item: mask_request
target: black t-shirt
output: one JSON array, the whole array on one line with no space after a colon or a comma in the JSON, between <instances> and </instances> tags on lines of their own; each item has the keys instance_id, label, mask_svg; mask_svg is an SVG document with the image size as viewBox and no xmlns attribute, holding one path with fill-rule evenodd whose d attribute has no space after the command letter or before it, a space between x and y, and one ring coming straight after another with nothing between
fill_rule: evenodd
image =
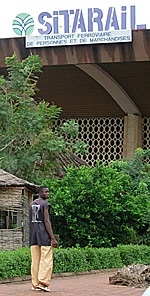
<instances>
[{"instance_id":1,"label":"black t-shirt","mask_svg":"<svg viewBox=\"0 0 150 296\"><path fill-rule=\"evenodd\" d=\"M29 242L30 246L34 245L45 246L50 246L51 244L51 239L46 229L44 219L44 212L48 207L50 211L50 204L45 200L41 198L42 199L37 199L33 201L30 205L29 213L30 227L30 231ZM49 218L50 220L50 216L49 214Z\"/></svg>"}]
</instances>

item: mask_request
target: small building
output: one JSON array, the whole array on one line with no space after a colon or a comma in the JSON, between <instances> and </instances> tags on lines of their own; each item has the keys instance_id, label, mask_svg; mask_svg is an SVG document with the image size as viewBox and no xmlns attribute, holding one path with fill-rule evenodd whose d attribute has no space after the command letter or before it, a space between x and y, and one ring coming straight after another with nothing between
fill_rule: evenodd
<instances>
[{"instance_id":1,"label":"small building","mask_svg":"<svg viewBox=\"0 0 150 296\"><path fill-rule=\"evenodd\" d=\"M55 176L53 177L63 178L65 178L64 177L66 173L66 168L69 166L73 166L75 168L79 168L84 165L89 167L89 166L86 161L83 160L75 154L72 152L70 151L66 153L59 153L58 156L57 160L58 162L58 167L53 175Z\"/></svg>"},{"instance_id":2,"label":"small building","mask_svg":"<svg viewBox=\"0 0 150 296\"><path fill-rule=\"evenodd\" d=\"M6 250L14 250L20 247L29 245L29 205L32 200L33 194L37 192L37 186L29 182L19 178L15 176L0 169L0 251L5 249Z\"/></svg>"},{"instance_id":3,"label":"small building","mask_svg":"<svg viewBox=\"0 0 150 296\"><path fill-rule=\"evenodd\" d=\"M29 205L33 199L33 194L37 194L39 186L33 184L27 181L17 177L1 169L0 170L0 251L5 250L14 250L20 247L29 246ZM58 158L58 171L55 172L54 177L63 178L66 172L65 167L72 165L79 168L82 164L88 166L87 163L71 152L65 154L59 153Z\"/></svg>"}]
</instances>

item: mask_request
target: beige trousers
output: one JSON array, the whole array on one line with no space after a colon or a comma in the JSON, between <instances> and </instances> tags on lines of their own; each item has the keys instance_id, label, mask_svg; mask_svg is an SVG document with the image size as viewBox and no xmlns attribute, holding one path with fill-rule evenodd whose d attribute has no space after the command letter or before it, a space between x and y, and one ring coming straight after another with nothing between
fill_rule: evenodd
<instances>
[{"instance_id":1,"label":"beige trousers","mask_svg":"<svg viewBox=\"0 0 150 296\"><path fill-rule=\"evenodd\" d=\"M32 284L35 289L39 283L43 284L48 287L49 286L52 273L53 265L53 247L51 246L43 246L33 245L35 246L31 246L31 255L32 261L31 268Z\"/></svg>"}]
</instances>

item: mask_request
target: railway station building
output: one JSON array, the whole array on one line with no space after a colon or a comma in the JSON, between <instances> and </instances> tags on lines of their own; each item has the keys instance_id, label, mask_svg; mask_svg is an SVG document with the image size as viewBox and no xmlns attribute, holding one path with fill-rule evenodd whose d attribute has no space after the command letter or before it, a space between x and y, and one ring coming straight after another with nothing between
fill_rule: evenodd
<instances>
[{"instance_id":1,"label":"railway station building","mask_svg":"<svg viewBox=\"0 0 150 296\"><path fill-rule=\"evenodd\" d=\"M25 37L9 38L0 38L0 74L6 74L5 57L11 56L15 52L19 60L25 59L29 54L38 54L42 62L42 72L39 76L38 86L39 90L38 96L43 99L62 108L61 118L58 121L58 125L65 121L72 119L76 120L79 126L79 138L88 144L88 152L85 156L79 155L82 158L90 165L94 165L98 159L100 163L125 158L132 159L135 152L138 147L145 149L150 149L150 29L145 28L145 25L140 25L135 28L134 19L134 10L132 6L131 30L132 40L129 42L105 42L101 43L92 41L89 43L83 42L79 44L47 46L26 46L26 41ZM80 13L80 31L84 30ZM114 26L118 25L114 19L115 14L113 14ZM125 12L122 7L122 14ZM123 27L126 21L122 22Z\"/></svg>"}]
</instances>

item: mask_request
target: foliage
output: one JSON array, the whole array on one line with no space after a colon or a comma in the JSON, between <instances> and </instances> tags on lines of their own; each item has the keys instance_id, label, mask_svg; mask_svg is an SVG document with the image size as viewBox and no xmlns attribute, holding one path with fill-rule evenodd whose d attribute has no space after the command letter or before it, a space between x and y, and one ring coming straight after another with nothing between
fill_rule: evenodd
<instances>
[{"instance_id":1,"label":"foliage","mask_svg":"<svg viewBox=\"0 0 150 296\"><path fill-rule=\"evenodd\" d=\"M119 250L122 263L124 264L122 265L129 265L134 263L145 264L150 264L150 247L145 245L118 245L117 248Z\"/></svg>"},{"instance_id":2,"label":"foliage","mask_svg":"<svg viewBox=\"0 0 150 296\"><path fill-rule=\"evenodd\" d=\"M138 148L135 154L133 159L131 160L124 159L124 160L113 161L111 164L111 167L116 168L118 172L120 171L130 175L131 179L131 185L133 190L142 190L143 186L147 187L148 191L150 191L150 164L146 163L145 160L146 159L150 159L150 149L144 150L140 148Z\"/></svg>"},{"instance_id":3,"label":"foliage","mask_svg":"<svg viewBox=\"0 0 150 296\"><path fill-rule=\"evenodd\" d=\"M120 254L117 248L113 248L109 249L109 248L104 249L104 248L99 249L93 248L87 248L83 249L79 248L61 249L54 249L54 266L53 273L72 272L77 272L90 270L97 269L104 269L108 268L121 267L122 265ZM26 248L21 248L15 251L4 251L0 253L0 279L26 275L30 275L31 257L30 250L27 246Z\"/></svg>"},{"instance_id":4,"label":"foliage","mask_svg":"<svg viewBox=\"0 0 150 296\"><path fill-rule=\"evenodd\" d=\"M15 251L4 251L0 253L0 279L7 278L11 278L20 276L24 275L28 275L30 274L31 266L31 259L30 252L29 248L21 248Z\"/></svg>"},{"instance_id":5,"label":"foliage","mask_svg":"<svg viewBox=\"0 0 150 296\"><path fill-rule=\"evenodd\" d=\"M52 179L54 180L46 180L42 183L50 188L50 201L52 208L52 221L55 232L60 234L61 244L65 247L78 245L82 247L88 246L101 247L103 246L108 247L115 246L119 243L127 244L130 243L138 243L141 239L140 235L146 231L149 225L148 215L149 201L150 196L147 185L138 187L134 191L133 189L131 176L122 170L117 171L117 169L111 166L99 165L97 164L95 168L91 168L83 166L79 169L71 167L66 169L66 177L62 180Z\"/></svg>"},{"instance_id":6,"label":"foliage","mask_svg":"<svg viewBox=\"0 0 150 296\"><path fill-rule=\"evenodd\" d=\"M59 108L54 105L50 105L44 101L38 103L34 101L35 93L37 90L37 85L38 77L33 73L37 73L41 72L41 66L39 57L35 55L28 56L25 60L18 62L16 55L15 53L12 57L6 58L6 64L8 72L8 77L0 76L0 167L5 170L18 176L27 179L31 181L40 183L43 178L50 175L54 170L57 164L56 160L57 158L58 152L64 152L71 148L71 140L66 141L64 136L66 135L74 137L78 134L78 127L74 120L64 125L58 130L54 129L54 124L61 112L61 108ZM85 150L85 144L81 142L75 142L72 146L73 152L77 152L81 149L83 153Z\"/></svg>"},{"instance_id":7,"label":"foliage","mask_svg":"<svg viewBox=\"0 0 150 296\"><path fill-rule=\"evenodd\" d=\"M119 268L129 264L136 263L150 264L150 247L142 245L141 246L135 245L120 245L114 248L88 248L90 247L82 248L77 248L63 249L59 248L54 250L54 267L53 272L56 273L69 272L73 272L77 273L81 271L86 271L113 268ZM31 265L31 259L30 250L27 246L26 248L21 248L15 251L4 251L0 253L0 279L17 277L20 276L30 275Z\"/></svg>"},{"instance_id":8,"label":"foliage","mask_svg":"<svg viewBox=\"0 0 150 296\"><path fill-rule=\"evenodd\" d=\"M123 159L125 160L114 161L111 163L111 167L115 169L119 172L122 172L129 175L131 179L130 184L130 190L138 200L142 205L142 202L145 208L145 216L143 216L143 226L140 230L138 235L137 237L137 233L133 234L133 236L136 235L136 242L143 243L150 245L150 166L149 162L150 156L150 149L144 150L140 148L138 148L135 154L133 159L131 160Z\"/></svg>"}]
</instances>

